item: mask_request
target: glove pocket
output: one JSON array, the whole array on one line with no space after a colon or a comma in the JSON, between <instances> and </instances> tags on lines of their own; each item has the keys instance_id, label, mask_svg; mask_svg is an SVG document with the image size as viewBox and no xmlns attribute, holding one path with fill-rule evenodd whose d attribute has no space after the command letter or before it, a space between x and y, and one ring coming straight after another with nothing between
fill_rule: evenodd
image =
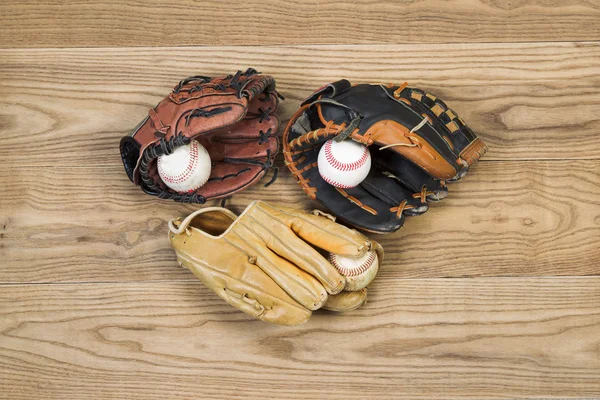
<instances>
[{"instance_id":1,"label":"glove pocket","mask_svg":"<svg viewBox=\"0 0 600 400\"><path fill-rule=\"evenodd\" d=\"M209 134L199 136L195 138L205 147L211 156L211 160L215 162L232 159L247 160L251 160L263 157L272 158L279 152L279 139L277 135L277 124L274 117L270 122L261 123L257 120L244 120L236 125L218 130Z\"/></svg>"}]
</instances>

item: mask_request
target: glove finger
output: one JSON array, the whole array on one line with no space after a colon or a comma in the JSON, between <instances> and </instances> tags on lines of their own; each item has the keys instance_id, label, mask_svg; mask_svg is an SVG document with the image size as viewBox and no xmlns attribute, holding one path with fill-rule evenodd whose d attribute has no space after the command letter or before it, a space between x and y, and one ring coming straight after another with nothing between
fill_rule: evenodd
<instances>
[{"instance_id":1,"label":"glove finger","mask_svg":"<svg viewBox=\"0 0 600 400\"><path fill-rule=\"evenodd\" d=\"M339 218L339 220L354 226L363 230L375 233L387 233L396 231L404 224L404 217L403 213L398 213L392 210L393 207L388 203L381 200L370 193L360 186L350 189L338 189L326 183L319 174L318 169L315 164L315 167L304 170L304 176L310 183L311 187L315 188L317 192L317 198L326 208Z\"/></svg>"},{"instance_id":2,"label":"glove finger","mask_svg":"<svg viewBox=\"0 0 600 400\"><path fill-rule=\"evenodd\" d=\"M326 217L312 214L299 210L271 205L261 202L267 212L286 225L299 237L309 244L326 251L348 257L359 257L365 254L365 252L372 249L374 245L367 237L357 231L341 225Z\"/></svg>"},{"instance_id":3,"label":"glove finger","mask_svg":"<svg viewBox=\"0 0 600 400\"><path fill-rule=\"evenodd\" d=\"M220 162L214 163L211 172L209 180L201 187L196 190L197 194L208 199L224 197L228 196L246 187L251 185L259 180L265 175L268 168L266 167L268 159L264 159L264 165L257 165L253 163L245 162L234 163Z\"/></svg>"},{"instance_id":4,"label":"glove finger","mask_svg":"<svg viewBox=\"0 0 600 400\"><path fill-rule=\"evenodd\" d=\"M389 176L396 180L403 186L414 194L425 194L427 201L438 201L446 197L448 192L445 182L435 179L420 167L416 165L409 160L394 153L387 149L385 150L374 150L373 164L382 170L389 172Z\"/></svg>"},{"instance_id":5,"label":"glove finger","mask_svg":"<svg viewBox=\"0 0 600 400\"><path fill-rule=\"evenodd\" d=\"M360 184L360 188L366 191L376 198L388 204L391 212L414 216L422 214L428 210L428 206L425 200L408 190L395 180L387 175L376 167L373 167L366 179Z\"/></svg>"},{"instance_id":6,"label":"glove finger","mask_svg":"<svg viewBox=\"0 0 600 400\"><path fill-rule=\"evenodd\" d=\"M266 133L262 138L255 136L251 138L247 138L236 136L213 136L208 138L204 137L199 138L200 143L204 146L210 155L210 159L213 163L222 161L239 160L250 160L262 157L268 157L276 155L279 148L279 138L275 137L275 132L271 132L267 135Z\"/></svg>"},{"instance_id":7,"label":"glove finger","mask_svg":"<svg viewBox=\"0 0 600 400\"><path fill-rule=\"evenodd\" d=\"M230 239L233 244L241 248L256 259L255 264L259 267L276 283L287 293L299 303L310 310L318 309L326 302L328 294L323 285L314 277L276 254L265 245L275 239L270 234L266 235L263 229L257 224L253 224L247 219L243 222L239 222L232 230Z\"/></svg>"},{"instance_id":8,"label":"glove finger","mask_svg":"<svg viewBox=\"0 0 600 400\"><path fill-rule=\"evenodd\" d=\"M252 140L260 138L259 131L267 132L269 129L271 134L275 135L279 124L279 117L276 115L270 115L268 120L266 119L257 118L245 119L232 126L225 127L207 134L201 136L207 136L213 141L223 138L229 139L230 138L240 140L247 139Z\"/></svg>"},{"instance_id":9,"label":"glove finger","mask_svg":"<svg viewBox=\"0 0 600 400\"><path fill-rule=\"evenodd\" d=\"M345 279L323 256L307 243L293 233L289 227L283 223L279 219L275 218L262 207L258 207L247 215L248 221L246 227L254 232L263 240L267 247L279 256L284 258L315 279L318 280L328 293L334 294L339 292L344 289L346 283Z\"/></svg>"},{"instance_id":10,"label":"glove finger","mask_svg":"<svg viewBox=\"0 0 600 400\"><path fill-rule=\"evenodd\" d=\"M248 109L247 113L246 118L259 118L265 115L273 115L278 112L279 104L279 96L275 93L264 92L253 99L248 105Z\"/></svg>"},{"instance_id":11,"label":"glove finger","mask_svg":"<svg viewBox=\"0 0 600 400\"><path fill-rule=\"evenodd\" d=\"M367 290L368 289L364 288L358 291L344 291L336 295L331 295L328 300L322 308L328 310L338 312L342 312L354 310L366 304L367 298Z\"/></svg>"},{"instance_id":12,"label":"glove finger","mask_svg":"<svg viewBox=\"0 0 600 400\"><path fill-rule=\"evenodd\" d=\"M257 257L257 265L293 298L299 303L310 310L315 310L321 308L327 300L328 294L324 286L317 281L314 277L273 252L269 250L263 252L262 257Z\"/></svg>"}]
</instances>

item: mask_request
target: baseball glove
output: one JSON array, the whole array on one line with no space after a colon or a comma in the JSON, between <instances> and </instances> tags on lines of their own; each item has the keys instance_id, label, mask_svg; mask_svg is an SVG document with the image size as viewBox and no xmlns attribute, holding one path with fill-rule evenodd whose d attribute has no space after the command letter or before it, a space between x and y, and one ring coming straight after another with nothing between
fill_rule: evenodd
<instances>
[{"instance_id":1,"label":"baseball glove","mask_svg":"<svg viewBox=\"0 0 600 400\"><path fill-rule=\"evenodd\" d=\"M206 207L194 212L183 220L177 219L169 222L169 239L176 252L178 263L192 272L221 298L233 306L260 320L283 325L297 325L306 322L314 310L321 308L342 312L355 309L366 303L367 289L347 291L351 288L347 280L318 250L325 251L353 259L365 256L367 252L376 252L380 263L383 259L383 250L378 243L370 240L358 232L338 224L322 213L311 214L303 211L270 205L261 201L254 201L239 217L229 210L219 207Z\"/></svg>"},{"instance_id":2,"label":"baseball glove","mask_svg":"<svg viewBox=\"0 0 600 400\"><path fill-rule=\"evenodd\" d=\"M304 190L311 198L319 201L342 221L360 229L376 233L394 232L403 225L405 215L413 216L423 214L428 208L427 202L440 200L447 196L446 182L461 179L468 170L487 150L486 146L455 112L435 96L418 89L407 87L406 83L400 86L363 84L353 86L348 80L341 80L325 86L309 97L291 119L283 135L283 145L286 164ZM369 146L372 161L370 173L358 186L348 189L341 189L330 185L320 176L317 165L319 151L326 141L331 139L338 141L349 139Z\"/></svg>"},{"instance_id":3,"label":"baseball glove","mask_svg":"<svg viewBox=\"0 0 600 400\"><path fill-rule=\"evenodd\" d=\"M279 122L276 113L280 96L275 89L275 81L273 77L259 74L254 68L225 77L213 78L205 76L195 76L184 79L177 84L169 95L149 111L149 115L128 135L120 141L120 150L126 172L131 181L142 188L148 194L185 203L204 203L208 200L227 197L250 186L262 178L272 166L279 147L277 133ZM211 175L207 182L198 189L185 193L176 192L168 188L158 174L156 161L159 156L171 154L176 148L190 143L193 138L206 148L212 161Z\"/></svg>"}]
</instances>

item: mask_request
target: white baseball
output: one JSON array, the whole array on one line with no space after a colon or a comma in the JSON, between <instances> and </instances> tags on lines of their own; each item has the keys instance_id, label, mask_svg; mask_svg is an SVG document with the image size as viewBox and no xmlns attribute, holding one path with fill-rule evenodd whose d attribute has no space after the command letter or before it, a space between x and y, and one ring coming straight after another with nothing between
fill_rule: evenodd
<instances>
[{"instance_id":1,"label":"white baseball","mask_svg":"<svg viewBox=\"0 0 600 400\"><path fill-rule=\"evenodd\" d=\"M211 173L211 162L210 157L206 149L197 141L193 140L189 145L180 146L170 154L161 156L158 159L157 164L159 175L165 184L174 191L181 192L187 192L195 190L205 184L209 178Z\"/></svg>"},{"instance_id":2,"label":"white baseball","mask_svg":"<svg viewBox=\"0 0 600 400\"><path fill-rule=\"evenodd\" d=\"M372 282L378 272L379 264L378 256L375 251L368 251L366 254L358 258L344 257L330 252L329 260L332 265L344 276L346 277L346 286L345 290L352 291L357 291L362 289Z\"/></svg>"},{"instance_id":3,"label":"white baseball","mask_svg":"<svg viewBox=\"0 0 600 400\"><path fill-rule=\"evenodd\" d=\"M371 167L371 158L370 153L367 147L351 140L345 140L341 142L336 142L330 139L322 147L318 156L318 169L321 176L327 183L339 188L351 188L356 186L362 182L367 176Z\"/></svg>"}]
</instances>

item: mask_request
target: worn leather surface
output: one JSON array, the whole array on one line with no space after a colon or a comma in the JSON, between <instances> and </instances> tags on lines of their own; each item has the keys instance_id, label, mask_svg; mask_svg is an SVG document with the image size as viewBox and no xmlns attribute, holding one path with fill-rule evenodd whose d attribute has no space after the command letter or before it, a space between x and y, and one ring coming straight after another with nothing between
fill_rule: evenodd
<instances>
[{"instance_id":1,"label":"worn leather surface","mask_svg":"<svg viewBox=\"0 0 600 400\"><path fill-rule=\"evenodd\" d=\"M227 209L219 207L207 207L194 212L184 219L175 220L170 222L169 239L180 264L191 271L220 297L233 306L260 320L283 325L298 325L306 322L313 311L323 307L339 312L356 309L366 302L367 290L352 292L345 291L346 280L327 260L321 252L331 252L350 257L359 257L369 250L377 251L380 263L383 259L383 250L377 242L371 241L361 233L338 224L327 217L289 208L274 206L261 201L254 201L239 217Z\"/></svg>"},{"instance_id":2,"label":"worn leather surface","mask_svg":"<svg viewBox=\"0 0 600 400\"><path fill-rule=\"evenodd\" d=\"M487 147L453 110L435 96L418 89L400 85L361 84L353 86L348 80L339 80L323 87L308 98L290 120L283 134L283 145L286 164L307 194L320 202L343 222L366 231L378 233L394 232L403 225L405 217L420 215L428 210L428 202L441 200L448 195L447 182L462 179L472 165L486 152ZM323 180L317 169L318 154L325 141L343 136L368 146L372 157L372 166L369 175L359 186L349 189L337 189Z\"/></svg>"},{"instance_id":3,"label":"worn leather surface","mask_svg":"<svg viewBox=\"0 0 600 400\"><path fill-rule=\"evenodd\" d=\"M149 111L148 115L133 131L121 141L121 153L126 172L132 181L149 194L178 201L203 203L207 200L229 196L255 183L263 177L273 165L273 161L279 149L279 140L277 136L279 121L277 114L279 99L274 78L249 70L232 75L214 78L199 76L184 79L157 105ZM168 154L191 139L198 140L208 151L213 165L210 177L207 183L192 193L182 195L171 190L162 181L157 171L156 158L163 154Z\"/></svg>"}]
</instances>

